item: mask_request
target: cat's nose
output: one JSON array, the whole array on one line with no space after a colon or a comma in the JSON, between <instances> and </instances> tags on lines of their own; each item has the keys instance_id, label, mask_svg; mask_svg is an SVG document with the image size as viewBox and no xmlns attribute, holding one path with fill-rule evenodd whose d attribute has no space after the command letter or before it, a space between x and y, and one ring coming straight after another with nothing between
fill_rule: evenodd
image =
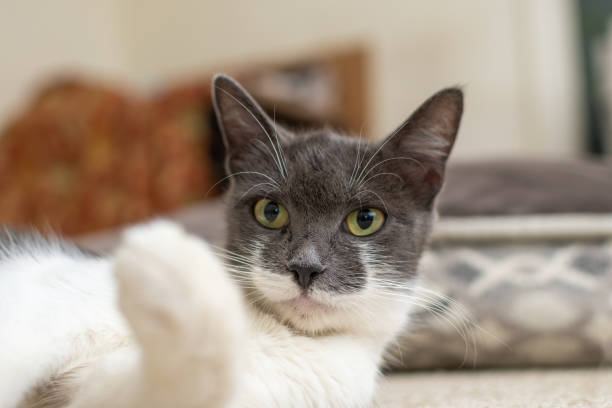
<instances>
[{"instance_id":1,"label":"cat's nose","mask_svg":"<svg viewBox=\"0 0 612 408\"><path fill-rule=\"evenodd\" d=\"M305 290L308 289L316 277L324 272L325 269L323 265L317 264L311 264L291 263L289 266L290 271L294 274L296 281L301 288Z\"/></svg>"}]
</instances>

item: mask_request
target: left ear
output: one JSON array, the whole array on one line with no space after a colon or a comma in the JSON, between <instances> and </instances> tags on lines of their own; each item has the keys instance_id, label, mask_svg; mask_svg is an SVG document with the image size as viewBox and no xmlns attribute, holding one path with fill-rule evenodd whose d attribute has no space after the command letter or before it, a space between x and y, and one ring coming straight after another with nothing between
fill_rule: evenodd
<instances>
[{"instance_id":1,"label":"left ear","mask_svg":"<svg viewBox=\"0 0 612 408\"><path fill-rule=\"evenodd\" d=\"M247 158L252 150L258 146L253 143L259 141L264 148L268 150L277 164L280 172L282 157L282 150L280 146L280 139L284 138L284 133L264 111L245 89L234 80L226 75L219 74L214 77L212 85L212 99L217 119L223 138L226 149L226 169L229 174L239 171L244 171L249 169Z\"/></svg>"},{"instance_id":2,"label":"left ear","mask_svg":"<svg viewBox=\"0 0 612 408\"><path fill-rule=\"evenodd\" d=\"M401 174L404 179L408 179L418 187L419 194L426 205L430 205L442 186L446 162L453 146L458 131L463 110L463 92L458 88L447 88L436 93L425 102L397 129L382 142L380 146L381 151L389 166L393 167L393 171Z\"/></svg>"}]
</instances>

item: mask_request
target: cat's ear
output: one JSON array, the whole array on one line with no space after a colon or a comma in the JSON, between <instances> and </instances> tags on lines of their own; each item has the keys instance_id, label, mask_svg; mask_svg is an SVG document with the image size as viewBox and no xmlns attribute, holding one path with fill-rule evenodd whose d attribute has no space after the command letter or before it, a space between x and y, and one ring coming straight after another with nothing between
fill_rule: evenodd
<instances>
[{"instance_id":1,"label":"cat's ear","mask_svg":"<svg viewBox=\"0 0 612 408\"><path fill-rule=\"evenodd\" d=\"M217 119L223 138L226 149L226 165L229 172L245 170L245 154L252 150L258 139L271 151L277 152L279 140L279 130L265 112L240 84L226 75L219 74L214 77L212 87L212 98Z\"/></svg>"},{"instance_id":2,"label":"cat's ear","mask_svg":"<svg viewBox=\"0 0 612 408\"><path fill-rule=\"evenodd\" d=\"M427 205L431 203L442 186L446 162L453 146L459 127L463 110L463 92L458 88L447 88L436 93L425 102L400 126L381 143L381 150L388 166L393 167L393 171L401 173L420 188L420 195Z\"/></svg>"}]
</instances>

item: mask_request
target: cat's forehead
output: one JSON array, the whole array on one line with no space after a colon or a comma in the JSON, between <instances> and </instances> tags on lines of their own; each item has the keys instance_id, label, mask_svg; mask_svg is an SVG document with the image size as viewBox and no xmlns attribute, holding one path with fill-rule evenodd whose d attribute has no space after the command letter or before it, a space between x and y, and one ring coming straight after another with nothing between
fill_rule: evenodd
<instances>
[{"instance_id":1,"label":"cat's forehead","mask_svg":"<svg viewBox=\"0 0 612 408\"><path fill-rule=\"evenodd\" d=\"M373 157L377 150L377 146L364 140L340 135L330 130L319 130L315 132L293 134L274 146L279 150L272 149L260 143L253 144L253 148L250 152L247 175L239 177L236 191L238 198L264 196L271 197L305 216L311 215L332 217L368 203L377 207L385 206L379 202L385 194L376 181L368 184L364 192L362 183L365 169ZM279 158L275 157L277 150Z\"/></svg>"},{"instance_id":2,"label":"cat's forehead","mask_svg":"<svg viewBox=\"0 0 612 408\"><path fill-rule=\"evenodd\" d=\"M287 166L287 180L286 191L292 201L312 208L320 207L322 211L335 206L342 206L350 202L353 191L350 178L354 178L359 166L359 159L371 153L371 147L364 142L338 135L328 130L315 133L302 135L297 137L285 147L285 151Z\"/></svg>"},{"instance_id":3,"label":"cat's forehead","mask_svg":"<svg viewBox=\"0 0 612 408\"><path fill-rule=\"evenodd\" d=\"M371 145L364 141L340 135L330 130L324 130L296 136L289 142L285 148L286 153L291 160L292 167L295 171L306 174L311 171L330 170L343 170L352 169L356 163L357 155L364 155L371 149Z\"/></svg>"}]
</instances>

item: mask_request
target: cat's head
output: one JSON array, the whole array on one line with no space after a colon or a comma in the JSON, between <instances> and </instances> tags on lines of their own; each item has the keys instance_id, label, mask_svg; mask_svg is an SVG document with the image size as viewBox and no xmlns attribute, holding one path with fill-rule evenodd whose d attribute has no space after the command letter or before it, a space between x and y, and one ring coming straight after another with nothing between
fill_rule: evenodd
<instances>
[{"instance_id":1,"label":"cat's head","mask_svg":"<svg viewBox=\"0 0 612 408\"><path fill-rule=\"evenodd\" d=\"M216 76L213 85L213 97L217 116L227 149L226 166L231 182L228 198L227 222L228 226L227 258L238 281L245 289L251 301L269 310L295 328L312 333L372 326L391 317L401 320L405 318L418 262L431 228L435 198L442 185L446 161L454 143L462 113L462 92L455 88L442 90L430 98L396 130L381 142L370 143L355 137L342 136L328 129L304 132L292 132L275 124L241 86L227 76Z\"/></svg>"}]
</instances>

